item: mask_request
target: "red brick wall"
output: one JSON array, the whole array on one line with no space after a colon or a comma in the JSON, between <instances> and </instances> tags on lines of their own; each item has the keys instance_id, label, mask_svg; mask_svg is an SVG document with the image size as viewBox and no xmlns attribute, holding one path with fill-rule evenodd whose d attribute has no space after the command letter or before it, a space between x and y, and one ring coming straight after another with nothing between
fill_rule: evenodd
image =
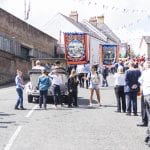
<instances>
[{"instance_id":1,"label":"red brick wall","mask_svg":"<svg viewBox=\"0 0 150 150\"><path fill-rule=\"evenodd\" d=\"M28 79L28 72L31 68L31 63L27 61L20 58L14 56L10 54L3 52L0 51L0 85L11 82L14 82L14 80L16 73L16 69L19 69L24 72L23 73L24 78Z\"/></svg>"}]
</instances>

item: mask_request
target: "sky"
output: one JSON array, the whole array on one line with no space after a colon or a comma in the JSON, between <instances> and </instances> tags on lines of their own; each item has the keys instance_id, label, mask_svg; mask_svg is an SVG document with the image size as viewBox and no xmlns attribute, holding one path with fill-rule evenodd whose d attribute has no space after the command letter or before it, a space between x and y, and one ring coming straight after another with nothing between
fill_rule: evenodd
<instances>
[{"instance_id":1,"label":"sky","mask_svg":"<svg viewBox=\"0 0 150 150\"><path fill-rule=\"evenodd\" d=\"M28 11L28 5L29 1L30 1L30 8L29 19L25 21L42 30L43 30L45 25L53 18L56 14L61 13L67 16L69 16L70 12L75 10L78 12L79 16L79 21L81 21L85 19L89 20L89 18L95 16L104 15L105 19L105 22L112 30L122 41L123 42L127 42L131 44L132 48L138 52L138 49L141 37L144 35L150 35L150 0L31 0L26 0L26 5ZM0 0L0 7L11 13L16 16L23 20L24 20L25 16L24 10L25 6L24 3L25 0Z\"/></svg>"}]
</instances>

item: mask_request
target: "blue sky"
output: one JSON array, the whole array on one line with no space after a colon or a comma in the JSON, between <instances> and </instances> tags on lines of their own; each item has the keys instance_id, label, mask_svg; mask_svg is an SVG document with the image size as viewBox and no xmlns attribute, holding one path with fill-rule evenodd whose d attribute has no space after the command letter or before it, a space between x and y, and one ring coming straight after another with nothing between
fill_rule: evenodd
<instances>
[{"instance_id":1,"label":"blue sky","mask_svg":"<svg viewBox=\"0 0 150 150\"><path fill-rule=\"evenodd\" d=\"M139 41L142 35L150 35L150 0L41 0L30 0L31 3L31 9L30 13L29 18L27 22L39 28L40 29L44 28L44 25L54 16L58 13L62 13L67 16L68 16L71 10L77 10L79 15L79 20L85 19L89 20L89 18L95 16L104 15L105 17L105 22L119 37L123 42L127 42L132 45L133 49L137 50L139 45ZM0 0L0 7L6 10L16 16L22 19L24 19L24 0ZM29 0L26 0L27 6L29 1Z\"/></svg>"}]
</instances>

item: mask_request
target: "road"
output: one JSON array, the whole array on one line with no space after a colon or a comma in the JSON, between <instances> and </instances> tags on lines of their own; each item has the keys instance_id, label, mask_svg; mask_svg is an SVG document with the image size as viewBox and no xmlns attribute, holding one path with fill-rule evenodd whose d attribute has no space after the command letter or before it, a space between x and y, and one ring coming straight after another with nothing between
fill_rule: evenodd
<instances>
[{"instance_id":1,"label":"road","mask_svg":"<svg viewBox=\"0 0 150 150\"><path fill-rule=\"evenodd\" d=\"M98 108L96 102L92 108L88 107L88 101L89 93L88 89L79 88L79 108L67 108L67 107L55 109L49 104L47 110L39 109L36 104L28 104L24 93L24 105L28 110L14 110L14 106L16 99L17 94L14 86L9 86L11 87L0 88L0 150L148 150L149 148L144 144L144 139L146 128L140 128L135 125L141 121L141 116L136 117L134 116L127 116L123 113L116 113L116 103L114 94L113 87L111 86L107 88L101 88L101 97L102 107ZM112 85L113 81L110 77L110 85ZM140 112L140 105L139 103L138 111ZM95 95L94 97L95 101L96 99Z\"/></svg>"}]
</instances>

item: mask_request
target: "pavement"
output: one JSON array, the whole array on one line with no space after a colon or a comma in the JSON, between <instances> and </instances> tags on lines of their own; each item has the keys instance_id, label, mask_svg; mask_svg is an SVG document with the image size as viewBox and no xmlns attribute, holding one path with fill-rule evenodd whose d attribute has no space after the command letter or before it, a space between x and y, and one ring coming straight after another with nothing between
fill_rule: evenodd
<instances>
[{"instance_id":1,"label":"pavement","mask_svg":"<svg viewBox=\"0 0 150 150\"><path fill-rule=\"evenodd\" d=\"M123 113L116 113L116 100L114 95L113 84L113 79L111 75L108 80L110 85L107 89L106 87L100 89L102 107L97 107L96 97L94 93L93 107L88 107L89 90L84 88L79 88L79 108L69 108L65 107L56 109L54 109L52 105L48 105L47 110L39 109L37 104L28 104L25 93L24 94L24 105L27 110L14 110L14 104L15 104L17 95L14 86L0 88L0 150L147 150L149 149L146 144L145 146L144 139L147 127L137 127L136 124L141 122L140 109L140 97L138 100L138 111L139 116L127 116Z\"/></svg>"}]
</instances>

